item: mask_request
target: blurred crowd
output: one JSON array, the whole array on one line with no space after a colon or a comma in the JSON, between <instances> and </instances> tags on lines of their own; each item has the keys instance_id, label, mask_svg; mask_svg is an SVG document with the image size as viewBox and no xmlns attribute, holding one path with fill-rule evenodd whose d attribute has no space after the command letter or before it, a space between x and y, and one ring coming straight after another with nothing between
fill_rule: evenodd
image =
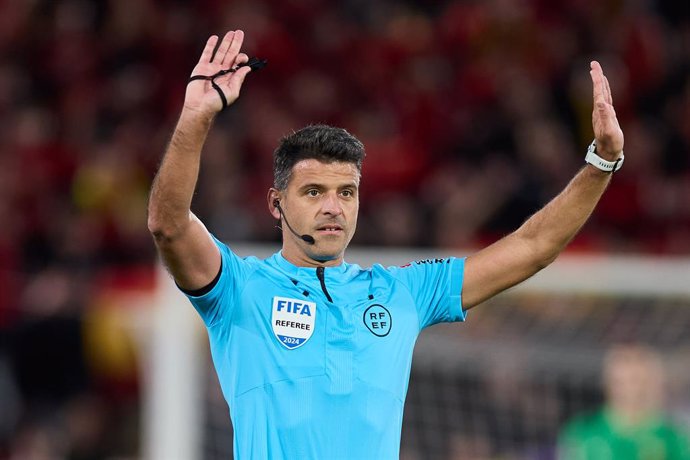
<instances>
[{"instance_id":1,"label":"blurred crowd","mask_svg":"<svg viewBox=\"0 0 690 460\"><path fill-rule=\"evenodd\" d=\"M587 251L638 252L675 255L690 253L690 28L686 1L638 0L365 1L285 0L222 1L124 0L0 0L0 7L0 384L14 389L1 393L20 410L0 412L0 453L21 450L8 439L51 437L35 427L41 413L73 421L75 434L59 447L76 458L88 458L79 429L91 428L90 443L106 450L99 437L114 429L130 440L127 428L79 424L81 415L101 405L123 408L138 396L134 364L104 370L88 352L88 337L98 336L87 313L112 303L107 293L115 289L146 289L152 285L154 250L145 225L148 187L179 113L187 79L209 34L240 28L246 32L245 52L269 60L268 68L248 77L238 104L219 116L206 146L194 210L218 237L225 240L278 241L279 233L266 209L265 192L272 182L271 154L281 136L310 123L323 122L344 127L363 140L367 150L362 187L362 211L356 244L469 248L482 246L510 231L559 191L582 163L585 149L592 137L589 60L600 59L611 83L615 106L626 137L626 162L573 248ZM65 382L47 392L41 384L58 374ZM75 344L66 348L60 334Z\"/></svg>"}]
</instances>

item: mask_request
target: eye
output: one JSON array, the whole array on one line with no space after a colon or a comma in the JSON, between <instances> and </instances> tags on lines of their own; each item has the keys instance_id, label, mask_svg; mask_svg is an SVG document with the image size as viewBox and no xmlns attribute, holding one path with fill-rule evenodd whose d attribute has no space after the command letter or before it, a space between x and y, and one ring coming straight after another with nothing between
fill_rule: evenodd
<instances>
[{"instance_id":1,"label":"eye","mask_svg":"<svg viewBox=\"0 0 690 460\"><path fill-rule=\"evenodd\" d=\"M348 189L346 189L341 191L341 195L345 197L353 197L354 195L353 191Z\"/></svg>"},{"instance_id":2,"label":"eye","mask_svg":"<svg viewBox=\"0 0 690 460\"><path fill-rule=\"evenodd\" d=\"M308 190L307 190L306 194L311 197L315 197L319 195L319 191L316 189L310 189Z\"/></svg>"}]
</instances>

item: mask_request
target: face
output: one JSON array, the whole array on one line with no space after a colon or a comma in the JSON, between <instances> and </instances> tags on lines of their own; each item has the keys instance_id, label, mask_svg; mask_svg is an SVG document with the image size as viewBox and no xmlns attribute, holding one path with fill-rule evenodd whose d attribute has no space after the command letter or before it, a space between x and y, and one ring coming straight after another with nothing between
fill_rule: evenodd
<instances>
[{"instance_id":1,"label":"face","mask_svg":"<svg viewBox=\"0 0 690 460\"><path fill-rule=\"evenodd\" d=\"M608 398L611 406L622 415L632 419L655 413L662 405L664 370L660 359L652 350L638 346L628 345L622 345L610 350L606 356L604 374Z\"/></svg>"},{"instance_id":2,"label":"face","mask_svg":"<svg viewBox=\"0 0 690 460\"><path fill-rule=\"evenodd\" d=\"M274 199L279 199L281 208L288 222L299 235L306 234L314 238L315 244L309 244L288 230L287 225L282 221L283 235L283 256L297 266L335 266L342 262L344 251L355 233L359 204L359 184L360 174L354 164L341 162L325 163L312 159L299 161L294 167L286 190L280 191L271 188L268 195L269 207L274 218L280 219L279 211L273 205Z\"/></svg>"}]
</instances>

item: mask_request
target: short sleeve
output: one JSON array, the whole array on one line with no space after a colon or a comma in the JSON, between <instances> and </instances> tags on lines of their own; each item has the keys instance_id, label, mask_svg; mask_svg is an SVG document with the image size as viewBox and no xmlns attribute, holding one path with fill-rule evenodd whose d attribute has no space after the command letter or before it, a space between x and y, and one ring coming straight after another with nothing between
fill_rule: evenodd
<instances>
[{"instance_id":1,"label":"short sleeve","mask_svg":"<svg viewBox=\"0 0 690 460\"><path fill-rule=\"evenodd\" d=\"M221 269L216 283L209 291L202 295L196 296L185 293L188 298L208 328L223 318L229 317L237 295L250 271L250 265L246 260L239 257L225 244L213 237L214 241L218 247L221 255Z\"/></svg>"},{"instance_id":2,"label":"short sleeve","mask_svg":"<svg viewBox=\"0 0 690 460\"><path fill-rule=\"evenodd\" d=\"M428 259L414 262L402 267L389 267L390 273L406 286L414 299L420 323L420 329L442 322L449 322L464 321L466 314L462 307L461 297L463 282L465 258Z\"/></svg>"}]
</instances>

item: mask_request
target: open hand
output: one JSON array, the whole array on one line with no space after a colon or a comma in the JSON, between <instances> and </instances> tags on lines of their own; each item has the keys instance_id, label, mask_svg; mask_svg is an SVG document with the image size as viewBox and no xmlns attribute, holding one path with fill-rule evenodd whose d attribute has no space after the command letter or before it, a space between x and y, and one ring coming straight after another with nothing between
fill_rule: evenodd
<instances>
[{"instance_id":1,"label":"open hand","mask_svg":"<svg viewBox=\"0 0 690 460\"><path fill-rule=\"evenodd\" d=\"M218 41L218 36L214 35L209 38L198 62L192 71L192 75L212 76L220 71L233 68L248 61L248 56L240 51L244 36L243 30L227 31L214 55L214 50ZM188 83L184 103L185 108L213 116L224 107L217 91L213 88L210 80L195 80ZM215 81L225 96L228 105L232 104L239 96L240 89L246 76L252 69L244 65L233 72L216 77Z\"/></svg>"},{"instance_id":2,"label":"open hand","mask_svg":"<svg viewBox=\"0 0 690 460\"><path fill-rule=\"evenodd\" d=\"M610 161L614 161L619 157L624 145L624 136L617 119L613 104L610 87L608 80L604 74L601 65L596 61L592 61L590 73L593 84L593 103L592 122L596 143L597 154L603 158Z\"/></svg>"}]
</instances>

